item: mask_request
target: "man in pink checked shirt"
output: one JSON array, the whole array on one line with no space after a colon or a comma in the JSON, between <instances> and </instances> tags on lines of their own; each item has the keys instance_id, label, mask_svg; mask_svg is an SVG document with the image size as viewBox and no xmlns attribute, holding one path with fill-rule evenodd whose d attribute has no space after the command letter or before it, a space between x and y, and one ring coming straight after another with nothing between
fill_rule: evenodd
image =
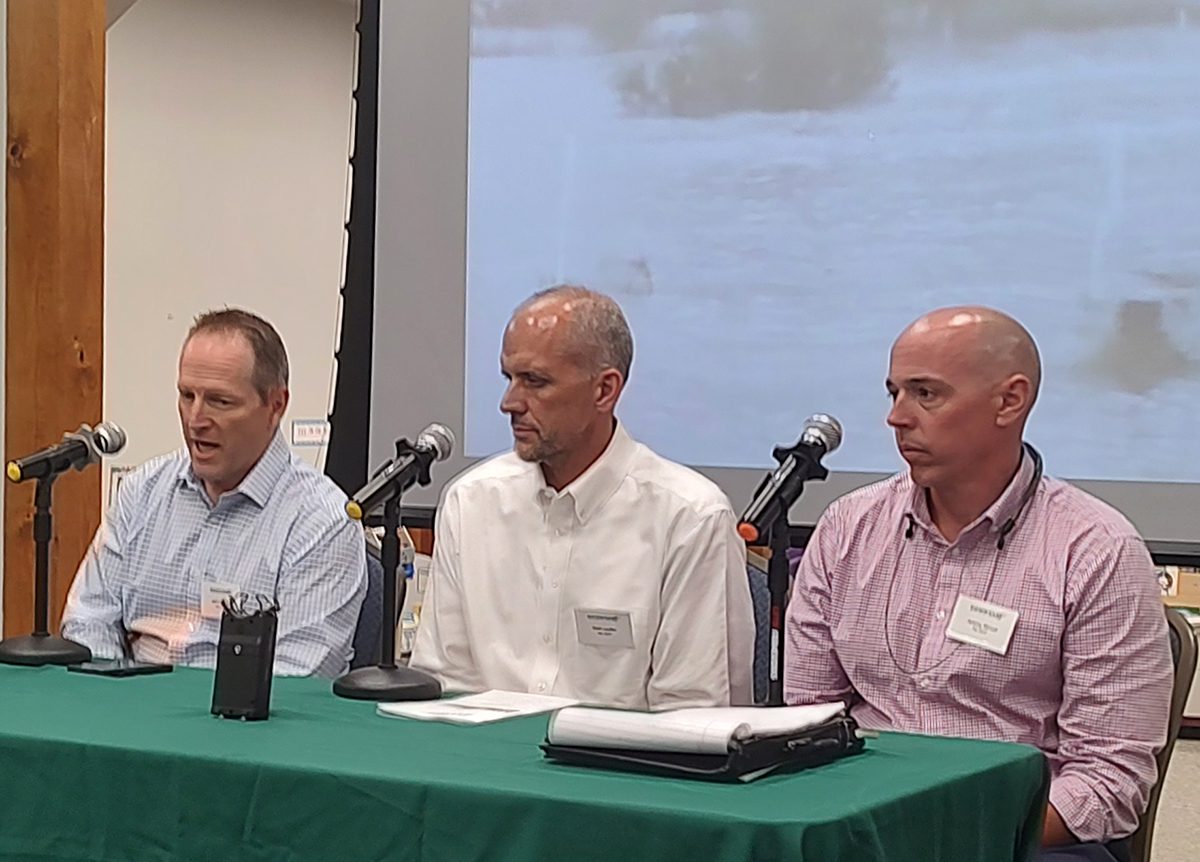
<instances>
[{"instance_id":1,"label":"man in pink checked shirt","mask_svg":"<svg viewBox=\"0 0 1200 862\"><path fill-rule=\"evenodd\" d=\"M1041 860L1121 860L1129 851L1121 839L1135 831L1156 777L1155 753L1165 742L1172 672L1168 638L1151 559L1134 527L1112 508L1068 484L1042 475L1040 455L1023 441L1024 426L1038 394L1042 367L1031 335L1013 319L990 308L962 307L933 311L907 327L893 346L886 387L893 403L887 419L909 471L852 493L833 503L818 523L797 572L786 625L785 699L791 704L846 699L863 727L1028 743L1045 752L1052 773Z\"/></svg>"}]
</instances>

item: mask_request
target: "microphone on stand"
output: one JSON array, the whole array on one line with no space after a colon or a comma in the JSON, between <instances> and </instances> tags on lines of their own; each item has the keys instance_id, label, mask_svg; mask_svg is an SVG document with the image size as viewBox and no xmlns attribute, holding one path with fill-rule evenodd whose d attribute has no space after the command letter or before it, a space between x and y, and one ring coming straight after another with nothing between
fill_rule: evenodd
<instances>
[{"instance_id":1,"label":"microphone on stand","mask_svg":"<svg viewBox=\"0 0 1200 862\"><path fill-rule=\"evenodd\" d=\"M453 451L456 437L446 426L435 422L426 427L418 436L414 444L408 445L406 439L397 443L397 456L390 461L346 503L346 511L354 520L360 520L387 501L392 495L403 492L414 484L428 485L430 481L429 470L431 462L447 460Z\"/></svg>"},{"instance_id":2,"label":"microphone on stand","mask_svg":"<svg viewBox=\"0 0 1200 862\"><path fill-rule=\"evenodd\" d=\"M754 498L741 517L737 529L739 535L749 543L757 542L780 517L784 517L801 494L805 480L824 479L829 472L819 463L821 458L839 447L843 434L841 425L836 419L825 414L814 414L807 419L798 442L792 448L776 447L772 455L781 465L760 484Z\"/></svg>"},{"instance_id":3,"label":"microphone on stand","mask_svg":"<svg viewBox=\"0 0 1200 862\"><path fill-rule=\"evenodd\" d=\"M74 432L65 433L61 442L9 462L5 471L11 482L20 482L32 479L41 479L64 472L70 469L82 470L90 464L98 462L102 456L115 454L124 448L127 439L124 430L114 423L101 422L94 429L84 423Z\"/></svg>"},{"instance_id":4,"label":"microphone on stand","mask_svg":"<svg viewBox=\"0 0 1200 862\"><path fill-rule=\"evenodd\" d=\"M825 479L829 473L819 460L825 455L837 449L842 440L842 427L836 419L824 414L815 414L806 420L800 439L793 447L775 447L773 456L780 466L764 480L739 521L737 532L747 543L758 543L766 535L770 549L767 577L770 596L769 615L769 669L767 706L783 705L783 680L784 658L783 621L787 603L790 576L787 555L790 542L788 513L802 492L805 481L812 479Z\"/></svg>"},{"instance_id":5,"label":"microphone on stand","mask_svg":"<svg viewBox=\"0 0 1200 862\"><path fill-rule=\"evenodd\" d=\"M446 460L453 452L455 437L448 427L432 422L412 443L402 438L396 442L396 456L346 503L346 512L356 520L360 520L381 505L385 508L381 558L384 571L380 634L380 658L378 666L355 668L333 682L333 690L336 695L351 699L381 701L428 700L441 697L442 689L439 680L426 672L395 664L395 641L398 612L403 603L406 584L401 580L402 590L398 597L396 585L399 556L400 499L403 492L414 484L427 485L431 482L430 467L433 462Z\"/></svg>"},{"instance_id":6,"label":"microphone on stand","mask_svg":"<svg viewBox=\"0 0 1200 862\"><path fill-rule=\"evenodd\" d=\"M49 633L49 580L50 553L53 535L51 509L53 484L59 475L71 469L82 470L90 464L99 462L102 456L115 454L126 445L126 433L114 423L100 422L95 429L84 423L76 431L65 434L61 442L9 462L6 469L7 477L15 483L37 478L34 500L33 536L35 544L34 601L34 631L30 635L6 638L0 642L0 663L36 666L49 664L64 665L88 661L92 658L89 647Z\"/></svg>"}]
</instances>

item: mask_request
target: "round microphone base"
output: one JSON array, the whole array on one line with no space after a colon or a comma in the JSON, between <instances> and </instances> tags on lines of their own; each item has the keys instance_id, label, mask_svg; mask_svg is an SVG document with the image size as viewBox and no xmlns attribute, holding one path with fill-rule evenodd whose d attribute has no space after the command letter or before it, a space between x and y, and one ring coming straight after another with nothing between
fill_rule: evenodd
<instances>
[{"instance_id":1,"label":"round microphone base","mask_svg":"<svg viewBox=\"0 0 1200 862\"><path fill-rule=\"evenodd\" d=\"M385 702L400 701L431 700L440 698L442 691L441 683L431 675L415 669L404 667L363 667L351 671L334 681L332 690L336 695L350 699Z\"/></svg>"},{"instance_id":2,"label":"round microphone base","mask_svg":"<svg viewBox=\"0 0 1200 862\"><path fill-rule=\"evenodd\" d=\"M24 636L7 638L0 642L0 663L25 666L66 665L90 661L92 657L90 648L58 636L31 634Z\"/></svg>"}]
</instances>

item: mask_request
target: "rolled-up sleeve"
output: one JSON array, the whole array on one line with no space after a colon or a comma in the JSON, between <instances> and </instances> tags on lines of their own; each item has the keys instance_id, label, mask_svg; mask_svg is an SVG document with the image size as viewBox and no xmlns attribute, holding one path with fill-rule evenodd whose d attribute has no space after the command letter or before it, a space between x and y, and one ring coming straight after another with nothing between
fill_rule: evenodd
<instances>
[{"instance_id":1,"label":"rolled-up sleeve","mask_svg":"<svg viewBox=\"0 0 1200 862\"><path fill-rule=\"evenodd\" d=\"M340 513L307 547L300 548L279 578L277 597L280 608L274 672L279 675L310 675L336 677L348 668L353 637L366 589L365 540L360 525Z\"/></svg>"},{"instance_id":2,"label":"rolled-up sleeve","mask_svg":"<svg viewBox=\"0 0 1200 862\"><path fill-rule=\"evenodd\" d=\"M119 569L126 564L124 557L132 502L139 493L137 475L126 478L120 487L116 501L99 527L80 565L68 594L62 617L62 633L64 637L88 647L95 659L113 659L126 657L128 652L122 600L119 587Z\"/></svg>"},{"instance_id":3,"label":"rolled-up sleeve","mask_svg":"<svg viewBox=\"0 0 1200 862\"><path fill-rule=\"evenodd\" d=\"M830 574L835 568L840 542L836 503L819 521L800 561L787 610L785 637L784 699L787 704L797 705L851 700L852 687L838 657L831 631L831 589Z\"/></svg>"},{"instance_id":4,"label":"rolled-up sleeve","mask_svg":"<svg viewBox=\"0 0 1200 862\"><path fill-rule=\"evenodd\" d=\"M650 710L751 704L754 630L754 620L746 564L745 545L737 535L733 510L723 507L704 512L672 542L663 581L661 614L651 657L652 672L647 685L647 701Z\"/></svg>"},{"instance_id":5,"label":"rolled-up sleeve","mask_svg":"<svg viewBox=\"0 0 1200 862\"><path fill-rule=\"evenodd\" d=\"M1135 831L1157 777L1155 754L1165 743L1173 676L1173 668L1159 590L1149 555L1142 541L1129 537L1112 542L1108 547L1084 549L1079 564L1068 573L1063 642L1063 697L1058 716L1059 747L1051 757L1053 773L1049 800L1074 835L1081 841L1111 840Z\"/></svg>"},{"instance_id":6,"label":"rolled-up sleeve","mask_svg":"<svg viewBox=\"0 0 1200 862\"><path fill-rule=\"evenodd\" d=\"M419 628L409 665L438 677L444 689L451 692L476 692L486 688L481 671L475 659L464 615L464 600L459 557L460 541L460 506L456 486L450 486L439 507L435 527L435 538L430 574L424 597Z\"/></svg>"}]
</instances>

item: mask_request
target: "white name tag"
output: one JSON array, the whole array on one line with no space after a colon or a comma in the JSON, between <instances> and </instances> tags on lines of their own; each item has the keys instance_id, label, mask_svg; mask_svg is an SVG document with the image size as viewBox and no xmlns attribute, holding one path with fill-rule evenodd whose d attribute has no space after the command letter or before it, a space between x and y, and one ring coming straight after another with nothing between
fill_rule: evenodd
<instances>
[{"instance_id":1,"label":"white name tag","mask_svg":"<svg viewBox=\"0 0 1200 862\"><path fill-rule=\"evenodd\" d=\"M1020 613L1012 609L961 594L957 601L946 632L947 638L977 646L1000 655L1006 654Z\"/></svg>"},{"instance_id":2,"label":"white name tag","mask_svg":"<svg viewBox=\"0 0 1200 862\"><path fill-rule=\"evenodd\" d=\"M220 619L223 612L222 603L226 598L239 592L239 588L235 585L225 584L217 582L207 581L201 583L200 600L200 609L202 617L209 619Z\"/></svg>"},{"instance_id":3,"label":"white name tag","mask_svg":"<svg viewBox=\"0 0 1200 862\"><path fill-rule=\"evenodd\" d=\"M631 618L630 612L595 609L575 609L575 617L579 641L584 644L602 646L629 648L634 646Z\"/></svg>"}]
</instances>

